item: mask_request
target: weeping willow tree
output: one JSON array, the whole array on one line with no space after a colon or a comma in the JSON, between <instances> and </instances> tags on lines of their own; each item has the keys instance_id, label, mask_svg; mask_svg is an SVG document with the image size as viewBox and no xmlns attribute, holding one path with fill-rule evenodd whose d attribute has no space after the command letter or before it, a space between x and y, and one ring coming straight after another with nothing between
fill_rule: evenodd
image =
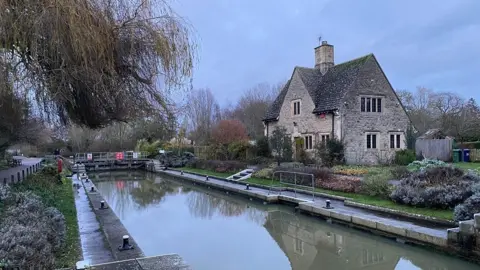
<instances>
[{"instance_id":1,"label":"weeping willow tree","mask_svg":"<svg viewBox=\"0 0 480 270\"><path fill-rule=\"evenodd\" d=\"M3 56L17 73L24 75L23 81L29 85L24 87L30 93L43 113L48 116L56 116L64 123L71 122L91 128L99 128L116 121L127 122L137 116L153 113L168 116L169 103L166 97L166 89L182 85L191 75L194 57L194 44L190 38L189 28L173 11L165 1L145 0L0 0L0 48Z\"/></svg>"}]
</instances>

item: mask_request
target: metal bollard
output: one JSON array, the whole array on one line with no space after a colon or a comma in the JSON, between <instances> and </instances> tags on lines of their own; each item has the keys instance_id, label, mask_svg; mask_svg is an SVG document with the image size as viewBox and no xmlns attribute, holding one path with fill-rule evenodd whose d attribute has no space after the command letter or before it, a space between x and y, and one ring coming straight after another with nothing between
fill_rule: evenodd
<instances>
[{"instance_id":1,"label":"metal bollard","mask_svg":"<svg viewBox=\"0 0 480 270\"><path fill-rule=\"evenodd\" d=\"M91 190L91 192L95 192L95 189L92 185Z\"/></svg>"},{"instance_id":2,"label":"metal bollard","mask_svg":"<svg viewBox=\"0 0 480 270\"><path fill-rule=\"evenodd\" d=\"M88 183L89 182L89 178L88 178L84 181Z\"/></svg>"},{"instance_id":3,"label":"metal bollard","mask_svg":"<svg viewBox=\"0 0 480 270\"><path fill-rule=\"evenodd\" d=\"M250 190L250 185L248 184L246 184L246 188L244 189L249 190Z\"/></svg>"},{"instance_id":4,"label":"metal bollard","mask_svg":"<svg viewBox=\"0 0 480 270\"><path fill-rule=\"evenodd\" d=\"M102 200L100 203L100 209L105 209L105 201Z\"/></svg>"},{"instance_id":5,"label":"metal bollard","mask_svg":"<svg viewBox=\"0 0 480 270\"><path fill-rule=\"evenodd\" d=\"M130 246L129 240L129 236L128 235L124 235L123 237L123 241L121 246L120 246L117 248L121 251L126 250L130 250L134 248L131 244Z\"/></svg>"},{"instance_id":6,"label":"metal bollard","mask_svg":"<svg viewBox=\"0 0 480 270\"><path fill-rule=\"evenodd\" d=\"M326 203L325 208L330 209L334 207L331 207L331 203L330 200L326 200Z\"/></svg>"},{"instance_id":7,"label":"metal bollard","mask_svg":"<svg viewBox=\"0 0 480 270\"><path fill-rule=\"evenodd\" d=\"M209 176L207 174L206 179L206 181L209 181Z\"/></svg>"},{"instance_id":8,"label":"metal bollard","mask_svg":"<svg viewBox=\"0 0 480 270\"><path fill-rule=\"evenodd\" d=\"M182 171L179 173L182 175L185 173Z\"/></svg>"}]
</instances>

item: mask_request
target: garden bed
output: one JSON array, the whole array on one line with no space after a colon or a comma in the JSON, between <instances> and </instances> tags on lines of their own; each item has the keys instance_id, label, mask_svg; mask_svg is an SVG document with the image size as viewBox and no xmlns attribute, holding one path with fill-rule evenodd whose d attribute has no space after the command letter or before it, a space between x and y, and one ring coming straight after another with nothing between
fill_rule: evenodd
<instances>
[{"instance_id":1,"label":"garden bed","mask_svg":"<svg viewBox=\"0 0 480 270\"><path fill-rule=\"evenodd\" d=\"M63 177L61 184L57 181L56 176L44 171L39 172L29 176L25 181L11 186L11 192L15 193L26 192L31 192L39 197L45 207L53 207L62 213L65 219L65 225L66 229L63 244L59 250L54 255L56 268L71 267L78 261L81 256L81 250L76 213L74 194L71 180ZM0 216L3 217L5 213L2 209L2 203L0 203ZM68 175L67 170L62 175Z\"/></svg>"}]
</instances>

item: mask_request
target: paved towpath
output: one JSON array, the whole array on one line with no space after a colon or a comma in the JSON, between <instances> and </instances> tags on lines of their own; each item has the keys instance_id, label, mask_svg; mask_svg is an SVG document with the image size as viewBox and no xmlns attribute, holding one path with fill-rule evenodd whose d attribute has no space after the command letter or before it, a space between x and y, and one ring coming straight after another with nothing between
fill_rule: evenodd
<instances>
[{"instance_id":1,"label":"paved towpath","mask_svg":"<svg viewBox=\"0 0 480 270\"><path fill-rule=\"evenodd\" d=\"M23 170L26 174L27 169L28 169L35 165L40 163L43 160L40 158L31 158L20 156L14 156L13 158L17 159L21 159L22 163L22 165L4 170L0 170L0 184L4 184L6 179L6 183L11 183L12 176L14 176L14 182L18 182L17 176L19 172L21 176Z\"/></svg>"},{"instance_id":2,"label":"paved towpath","mask_svg":"<svg viewBox=\"0 0 480 270\"><path fill-rule=\"evenodd\" d=\"M75 173L72 178L72 183L80 185L75 195L75 201L81 244L83 260L91 263L89 264L100 264L115 261L112 254L104 239L101 227L91 206L84 187L81 182Z\"/></svg>"},{"instance_id":3,"label":"paved towpath","mask_svg":"<svg viewBox=\"0 0 480 270\"><path fill-rule=\"evenodd\" d=\"M447 230L448 226L436 226L417 223L401 217L390 217L385 214L369 210L344 205L344 202L340 200L329 199L333 207L330 211L344 214L366 219L380 223L387 224L402 229L407 229L412 231L447 239ZM322 208L325 206L327 198L321 197L316 197L312 201L312 195L308 195L289 191L273 192L266 189L255 187L251 187L251 193L258 193L266 195L281 195L301 199L304 203L318 208ZM245 184L231 182L210 177L209 182L216 183L216 184L226 186L244 191L245 189ZM183 177L187 177L199 180L205 180L206 177L184 172ZM162 171L168 175L180 176L181 172L173 170Z\"/></svg>"}]
</instances>

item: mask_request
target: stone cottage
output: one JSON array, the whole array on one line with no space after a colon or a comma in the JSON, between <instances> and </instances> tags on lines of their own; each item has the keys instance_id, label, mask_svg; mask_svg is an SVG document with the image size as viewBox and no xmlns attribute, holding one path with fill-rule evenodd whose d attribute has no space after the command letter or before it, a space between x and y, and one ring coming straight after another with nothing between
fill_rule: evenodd
<instances>
[{"instance_id":1,"label":"stone cottage","mask_svg":"<svg viewBox=\"0 0 480 270\"><path fill-rule=\"evenodd\" d=\"M334 47L326 41L322 41L321 45L315 48L315 68L295 67L290 79L286 84L270 107L264 119L265 135L270 137L275 127L284 127L292 138L292 142L302 138L303 143L294 147L302 147L308 152L312 152L316 143L322 143L333 137L340 139L345 143L345 159L348 164L375 164L387 162L394 157L395 151L406 148L406 134L410 121L408 116L398 97L383 71L375 56L371 54L339 64L334 64Z\"/></svg>"}]
</instances>

